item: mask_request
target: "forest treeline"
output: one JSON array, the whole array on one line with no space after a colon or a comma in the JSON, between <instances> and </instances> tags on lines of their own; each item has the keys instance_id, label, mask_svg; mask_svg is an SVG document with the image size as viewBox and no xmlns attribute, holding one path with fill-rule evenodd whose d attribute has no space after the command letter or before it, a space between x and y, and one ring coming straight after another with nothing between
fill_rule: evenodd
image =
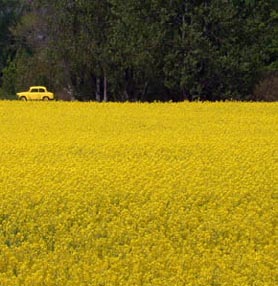
<instances>
[{"instance_id":1,"label":"forest treeline","mask_svg":"<svg viewBox=\"0 0 278 286\"><path fill-rule=\"evenodd\" d=\"M74 98L78 100L115 101L167 101L196 100L278 100L273 96L267 97L261 83L267 80L273 90L278 68L278 1L272 0L166 0L33 0L0 0L0 98L13 98L16 92L27 89L30 85L45 85L62 98ZM257 86L261 87L261 93L253 92Z\"/></svg>"}]
</instances>

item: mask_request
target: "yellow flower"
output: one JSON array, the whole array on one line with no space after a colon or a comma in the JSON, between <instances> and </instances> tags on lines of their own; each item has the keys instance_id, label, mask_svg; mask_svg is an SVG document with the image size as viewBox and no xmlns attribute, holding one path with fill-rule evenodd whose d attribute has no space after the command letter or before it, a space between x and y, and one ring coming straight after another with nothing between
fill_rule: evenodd
<instances>
[{"instance_id":1,"label":"yellow flower","mask_svg":"<svg viewBox=\"0 0 278 286\"><path fill-rule=\"evenodd\" d=\"M277 285L276 262L277 217L278 159L277 147L278 137L278 103L178 103L160 104L80 103L52 102L46 105L42 102L23 102L1 101L0 106L0 128L1 140L0 163L0 286L24 285L73 285L161 285L165 286L200 285Z\"/></svg>"}]
</instances>

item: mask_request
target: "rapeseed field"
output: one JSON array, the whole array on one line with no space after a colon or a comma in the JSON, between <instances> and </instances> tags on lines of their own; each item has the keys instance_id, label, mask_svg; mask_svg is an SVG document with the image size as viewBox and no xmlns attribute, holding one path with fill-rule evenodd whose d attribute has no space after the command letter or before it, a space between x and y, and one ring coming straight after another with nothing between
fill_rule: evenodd
<instances>
[{"instance_id":1,"label":"rapeseed field","mask_svg":"<svg viewBox=\"0 0 278 286\"><path fill-rule=\"evenodd\" d=\"M0 286L7 286L82 286L92 285L174 286L190 285L195 286L278 286L278 258L278 103L156 103L152 104L128 103L28 102L2 101L0 107Z\"/></svg>"}]
</instances>

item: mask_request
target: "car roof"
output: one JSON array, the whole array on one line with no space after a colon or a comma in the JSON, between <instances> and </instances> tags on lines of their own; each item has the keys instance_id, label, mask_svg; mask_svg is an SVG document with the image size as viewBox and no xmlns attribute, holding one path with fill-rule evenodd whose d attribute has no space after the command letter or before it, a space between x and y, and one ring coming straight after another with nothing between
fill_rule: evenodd
<instances>
[{"instance_id":1,"label":"car roof","mask_svg":"<svg viewBox=\"0 0 278 286\"><path fill-rule=\"evenodd\" d=\"M30 86L30 88L41 88L46 89L46 87L44 86Z\"/></svg>"}]
</instances>

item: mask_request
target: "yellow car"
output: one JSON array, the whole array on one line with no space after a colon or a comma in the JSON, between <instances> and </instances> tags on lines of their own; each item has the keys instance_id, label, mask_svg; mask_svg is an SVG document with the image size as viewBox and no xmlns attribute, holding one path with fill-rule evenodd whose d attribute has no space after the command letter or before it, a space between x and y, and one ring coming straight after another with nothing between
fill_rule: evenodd
<instances>
[{"instance_id":1,"label":"yellow car","mask_svg":"<svg viewBox=\"0 0 278 286\"><path fill-rule=\"evenodd\" d=\"M29 91L24 92L20 92L16 94L18 98L18 99L26 101L29 100L45 100L43 101L53 100L54 98L54 93L47 91L46 87L42 86L33 86L29 88Z\"/></svg>"}]
</instances>

